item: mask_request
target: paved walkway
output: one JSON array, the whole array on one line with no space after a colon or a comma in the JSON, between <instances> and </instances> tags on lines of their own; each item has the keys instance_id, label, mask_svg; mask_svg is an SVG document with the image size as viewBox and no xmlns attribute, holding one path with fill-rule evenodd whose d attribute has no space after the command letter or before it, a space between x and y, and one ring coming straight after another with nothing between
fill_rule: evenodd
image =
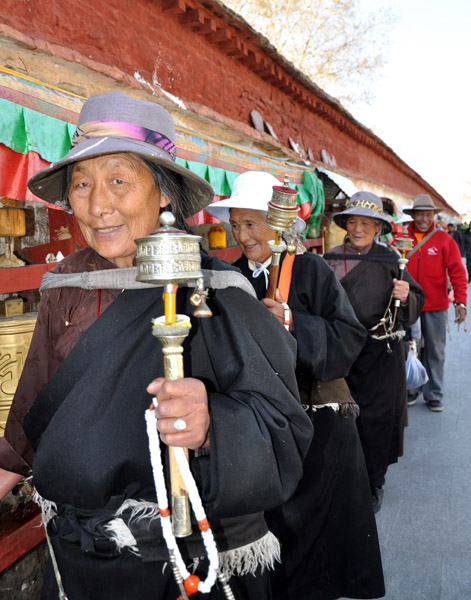
<instances>
[{"instance_id":1,"label":"paved walkway","mask_svg":"<svg viewBox=\"0 0 471 600\"><path fill-rule=\"evenodd\" d=\"M386 600L471 600L471 316L467 318L469 330L467 334L461 324L459 331L451 319L453 310L449 310L450 330L447 342L445 377L444 412L435 414L427 409L420 394L415 406L409 407L409 426L406 430L404 456L388 469L383 503L377 519L386 583Z\"/></svg>"}]
</instances>

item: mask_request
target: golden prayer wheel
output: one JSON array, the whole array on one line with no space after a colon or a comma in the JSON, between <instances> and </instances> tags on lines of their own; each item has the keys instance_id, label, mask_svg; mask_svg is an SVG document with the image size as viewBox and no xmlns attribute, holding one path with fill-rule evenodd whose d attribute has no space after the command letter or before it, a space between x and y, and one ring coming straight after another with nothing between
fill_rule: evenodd
<instances>
[{"instance_id":1,"label":"golden prayer wheel","mask_svg":"<svg viewBox=\"0 0 471 600\"><path fill-rule=\"evenodd\" d=\"M268 209L264 224L273 229L282 232L291 231L295 222L299 208L297 205L297 191L288 186L289 181L286 175L282 186L273 186L272 198L268 204Z\"/></svg>"},{"instance_id":2,"label":"golden prayer wheel","mask_svg":"<svg viewBox=\"0 0 471 600\"><path fill-rule=\"evenodd\" d=\"M24 236L26 233L26 226L25 213L24 209L16 208L8 206L2 206L0 209L0 237L6 237L6 243L5 256L10 260L13 256L13 238ZM15 202L10 200L9 200L9 202Z\"/></svg>"},{"instance_id":3,"label":"golden prayer wheel","mask_svg":"<svg viewBox=\"0 0 471 600\"><path fill-rule=\"evenodd\" d=\"M223 226L213 226L209 229L208 236L209 248L212 250L218 249L222 249L226 248L226 232Z\"/></svg>"},{"instance_id":4,"label":"golden prayer wheel","mask_svg":"<svg viewBox=\"0 0 471 600\"><path fill-rule=\"evenodd\" d=\"M36 317L30 318L14 318L0 319L0 436L3 436L7 418L13 397L16 390L29 348L33 333L36 321Z\"/></svg>"},{"instance_id":5,"label":"golden prayer wheel","mask_svg":"<svg viewBox=\"0 0 471 600\"><path fill-rule=\"evenodd\" d=\"M23 209L7 207L2 207L0 210L0 236L11 237L20 237L26 235L26 229L25 212Z\"/></svg>"},{"instance_id":6,"label":"golden prayer wheel","mask_svg":"<svg viewBox=\"0 0 471 600\"><path fill-rule=\"evenodd\" d=\"M399 279L403 281L405 269L408 262L406 255L408 251L412 249L413 241L408 235L396 238L395 243L396 248L400 251L402 257L398 259L399 267ZM395 307L400 307L400 300L395 299L394 303Z\"/></svg>"}]
</instances>

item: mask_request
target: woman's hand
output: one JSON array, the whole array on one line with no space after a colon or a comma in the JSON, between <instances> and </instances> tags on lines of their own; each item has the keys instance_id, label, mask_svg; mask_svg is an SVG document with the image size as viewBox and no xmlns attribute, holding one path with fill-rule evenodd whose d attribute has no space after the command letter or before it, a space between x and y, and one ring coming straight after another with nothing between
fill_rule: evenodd
<instances>
[{"instance_id":1,"label":"woman's hand","mask_svg":"<svg viewBox=\"0 0 471 600\"><path fill-rule=\"evenodd\" d=\"M206 388L201 381L193 378L184 378L176 380L167 380L163 378L158 378L151 382L146 391L157 398L158 405L155 410L158 421L157 426L162 441L169 446L176 446L197 449L202 447L209 448L209 425L210 421Z\"/></svg>"},{"instance_id":2,"label":"woman's hand","mask_svg":"<svg viewBox=\"0 0 471 600\"><path fill-rule=\"evenodd\" d=\"M8 492L10 492L23 477L23 476L0 468L0 500L4 498Z\"/></svg>"},{"instance_id":3,"label":"woman's hand","mask_svg":"<svg viewBox=\"0 0 471 600\"><path fill-rule=\"evenodd\" d=\"M285 316L289 315L288 321L289 325L289 331L294 334L294 328L291 310L290 311L289 306L287 310L287 315L285 315L285 305L287 306L277 287L276 291L275 300L268 298L262 299L262 302L270 311L282 324L286 324Z\"/></svg>"},{"instance_id":4,"label":"woman's hand","mask_svg":"<svg viewBox=\"0 0 471 600\"><path fill-rule=\"evenodd\" d=\"M403 280L393 279L393 285L394 283L393 292L393 296L395 299L399 299L401 303L406 303L408 298L409 292L410 287L408 282Z\"/></svg>"}]
</instances>

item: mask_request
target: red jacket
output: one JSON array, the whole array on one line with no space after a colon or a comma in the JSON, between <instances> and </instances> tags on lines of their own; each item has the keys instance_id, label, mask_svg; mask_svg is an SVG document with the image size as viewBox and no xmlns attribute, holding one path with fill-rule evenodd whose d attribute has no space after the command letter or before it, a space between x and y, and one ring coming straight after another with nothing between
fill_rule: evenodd
<instances>
[{"instance_id":1,"label":"red jacket","mask_svg":"<svg viewBox=\"0 0 471 600\"><path fill-rule=\"evenodd\" d=\"M467 275L463 264L458 246L451 236L445 231L437 230L434 235L411 256L407 265L407 269L412 276L424 290L426 300L422 311L447 310L449 305L448 292L448 276L454 291L454 302L461 302L466 305L467 297ZM408 234L413 240L413 246L418 245L415 235L416 230L413 221L407 228ZM435 227L434 223L425 234L426 235Z\"/></svg>"}]
</instances>

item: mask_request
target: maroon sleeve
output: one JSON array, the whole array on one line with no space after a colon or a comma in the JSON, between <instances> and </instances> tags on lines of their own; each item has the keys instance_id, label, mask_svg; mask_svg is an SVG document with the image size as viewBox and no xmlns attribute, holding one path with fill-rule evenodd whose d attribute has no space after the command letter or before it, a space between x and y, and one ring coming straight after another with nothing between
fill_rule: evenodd
<instances>
[{"instance_id":1,"label":"maroon sleeve","mask_svg":"<svg viewBox=\"0 0 471 600\"><path fill-rule=\"evenodd\" d=\"M50 349L49 330L49 295L46 291L42 298L35 328L29 350L16 392L13 400L6 426L4 438L0 438L0 467L6 470L25 475L29 474L31 462L34 454L23 432L22 421L35 399L38 393L48 381Z\"/></svg>"},{"instance_id":2,"label":"maroon sleeve","mask_svg":"<svg viewBox=\"0 0 471 600\"><path fill-rule=\"evenodd\" d=\"M23 432L22 421L38 395L84 332L113 301L119 293L119 290L86 290L79 288L56 288L43 292L35 328L27 357L11 406L5 430L5 436L0 439L0 468L24 475L29 474L34 454ZM69 255L52 270L56 273L65 273L91 271L116 267L88 248Z\"/></svg>"}]
</instances>

